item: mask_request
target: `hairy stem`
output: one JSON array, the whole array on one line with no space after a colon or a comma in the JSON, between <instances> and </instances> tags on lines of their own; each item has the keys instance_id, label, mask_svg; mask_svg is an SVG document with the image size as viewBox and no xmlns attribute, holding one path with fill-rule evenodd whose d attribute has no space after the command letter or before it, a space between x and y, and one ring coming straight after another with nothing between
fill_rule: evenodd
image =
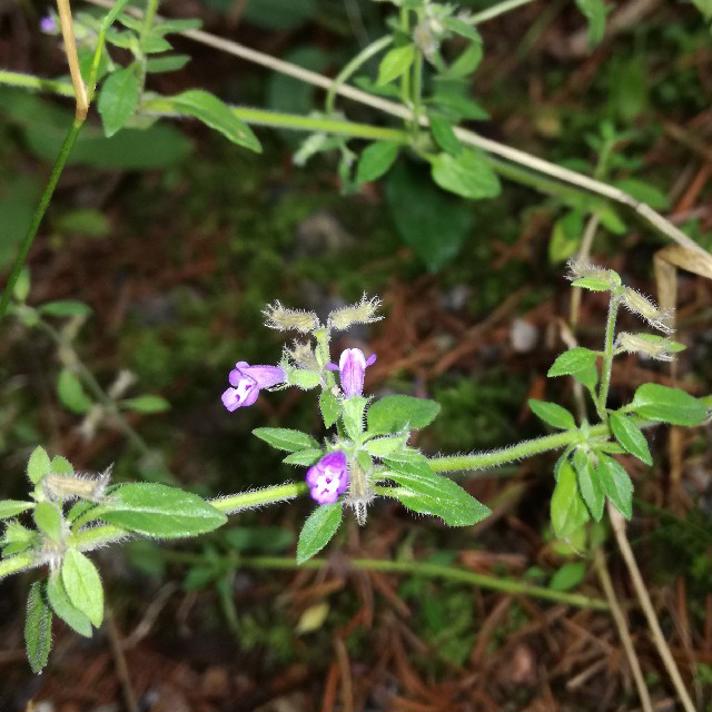
<instances>
[{"instance_id":1,"label":"hairy stem","mask_svg":"<svg viewBox=\"0 0 712 712\"><path fill-rule=\"evenodd\" d=\"M601 380L599 388L597 403L597 411L599 416L604 423L608 422L607 403L610 386L614 352L615 331L617 316L620 305L620 297L615 294L611 294L608 311L604 341L603 359L601 373Z\"/></svg>"}]
</instances>

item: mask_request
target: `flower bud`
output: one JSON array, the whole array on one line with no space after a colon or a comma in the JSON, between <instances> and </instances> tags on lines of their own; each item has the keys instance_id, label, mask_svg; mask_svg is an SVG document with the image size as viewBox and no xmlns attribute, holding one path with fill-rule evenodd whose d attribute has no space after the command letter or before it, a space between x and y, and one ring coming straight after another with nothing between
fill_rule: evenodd
<instances>
[{"instance_id":1,"label":"flower bud","mask_svg":"<svg viewBox=\"0 0 712 712\"><path fill-rule=\"evenodd\" d=\"M608 284L611 289L621 285L621 279L617 272L609 269L603 268L580 259L572 259L567 262L568 271L566 276L571 282L581 279L592 279L599 280Z\"/></svg>"},{"instance_id":2,"label":"flower bud","mask_svg":"<svg viewBox=\"0 0 712 712\"><path fill-rule=\"evenodd\" d=\"M298 368L309 370L319 370L319 365L314 352L312 345L307 342L301 342L295 341L291 348L286 348L286 354L289 360L293 362Z\"/></svg>"},{"instance_id":3,"label":"flower bud","mask_svg":"<svg viewBox=\"0 0 712 712\"><path fill-rule=\"evenodd\" d=\"M315 313L302 310L296 310L284 308L278 300L264 308L263 313L266 319L266 327L281 331L297 331L301 333L310 333L317 329L320 325L318 317Z\"/></svg>"},{"instance_id":4,"label":"flower bud","mask_svg":"<svg viewBox=\"0 0 712 712\"><path fill-rule=\"evenodd\" d=\"M350 398L356 396L361 396L363 392L366 368L371 365L376 361L376 354L373 354L367 359L362 351L357 348L350 348L343 351L340 357L338 368L335 364L328 364L329 370L339 370L341 387L345 397Z\"/></svg>"},{"instance_id":5,"label":"flower bud","mask_svg":"<svg viewBox=\"0 0 712 712\"><path fill-rule=\"evenodd\" d=\"M104 499L111 477L112 465L97 476L79 474L69 475L51 473L44 477L41 484L44 492L48 499L67 501L75 499L83 499L94 502L100 502Z\"/></svg>"},{"instance_id":6,"label":"flower bud","mask_svg":"<svg viewBox=\"0 0 712 712\"><path fill-rule=\"evenodd\" d=\"M356 324L366 324L373 323L382 319L377 313L382 304L381 300L376 297L370 299L364 294L359 302L333 311L330 314L328 318L328 326L332 329L341 331L347 329Z\"/></svg>"},{"instance_id":7,"label":"flower bud","mask_svg":"<svg viewBox=\"0 0 712 712\"><path fill-rule=\"evenodd\" d=\"M617 348L621 351L629 353L639 353L653 359L668 362L673 361L677 352L684 350L684 345L666 338L650 334L634 334L625 332L621 332L617 338Z\"/></svg>"},{"instance_id":8,"label":"flower bud","mask_svg":"<svg viewBox=\"0 0 712 712\"><path fill-rule=\"evenodd\" d=\"M660 308L651 300L633 288L626 287L623 292L623 304L633 313L641 317L653 327L666 334L672 334L674 331L674 316L672 312Z\"/></svg>"}]
</instances>

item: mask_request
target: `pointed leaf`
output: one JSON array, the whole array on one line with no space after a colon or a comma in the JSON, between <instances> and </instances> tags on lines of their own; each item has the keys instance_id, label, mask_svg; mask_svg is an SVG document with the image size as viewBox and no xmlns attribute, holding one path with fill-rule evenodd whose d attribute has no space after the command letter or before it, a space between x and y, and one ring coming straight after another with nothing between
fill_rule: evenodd
<instances>
[{"instance_id":1,"label":"pointed leaf","mask_svg":"<svg viewBox=\"0 0 712 712\"><path fill-rule=\"evenodd\" d=\"M614 506L626 519L630 519L632 515L632 504L633 484L628 474L618 461L605 455L600 455L597 473L603 490Z\"/></svg>"},{"instance_id":2,"label":"pointed leaf","mask_svg":"<svg viewBox=\"0 0 712 712\"><path fill-rule=\"evenodd\" d=\"M609 416L609 423L613 434L616 439L625 450L639 459L649 466L653 464L652 456L645 436L639 427L635 424L631 418L621 414L613 412Z\"/></svg>"},{"instance_id":3,"label":"pointed leaf","mask_svg":"<svg viewBox=\"0 0 712 712\"><path fill-rule=\"evenodd\" d=\"M440 153L431 162L431 172L434 182L443 189L465 198L474 200L479 199L496 197L501 191L499 179L482 154L471 149L463 149L457 156L453 156L448 153Z\"/></svg>"},{"instance_id":4,"label":"pointed leaf","mask_svg":"<svg viewBox=\"0 0 712 712\"><path fill-rule=\"evenodd\" d=\"M393 142L385 141L380 141L370 144L361 154L357 165L356 176L356 181L360 184L377 180L388 172L397 158L400 149L399 145Z\"/></svg>"},{"instance_id":5,"label":"pointed leaf","mask_svg":"<svg viewBox=\"0 0 712 712\"><path fill-rule=\"evenodd\" d=\"M33 673L40 674L47 664L52 644L52 613L45 600L43 582L34 582L30 589L27 604L25 626L25 644L28 660Z\"/></svg>"},{"instance_id":6,"label":"pointed leaf","mask_svg":"<svg viewBox=\"0 0 712 712\"><path fill-rule=\"evenodd\" d=\"M570 462L565 460L559 469L559 477L552 495L550 509L552 526L557 537L561 539L570 539L589 519L589 512L579 493L576 474Z\"/></svg>"},{"instance_id":7,"label":"pointed leaf","mask_svg":"<svg viewBox=\"0 0 712 712\"><path fill-rule=\"evenodd\" d=\"M62 581L70 603L87 617L96 628L101 627L104 615L104 599L103 588L99 574L96 568L89 558L75 549L69 549L64 556L61 571Z\"/></svg>"},{"instance_id":8,"label":"pointed leaf","mask_svg":"<svg viewBox=\"0 0 712 712\"><path fill-rule=\"evenodd\" d=\"M105 135L111 137L124 127L137 110L141 91L141 81L139 75L138 66L134 64L113 73L104 81L98 98L97 107L102 119Z\"/></svg>"},{"instance_id":9,"label":"pointed leaf","mask_svg":"<svg viewBox=\"0 0 712 712\"><path fill-rule=\"evenodd\" d=\"M27 464L26 472L29 480L34 484L39 483L43 477L47 475L50 471L50 459L46 451L41 446L37 446L31 454Z\"/></svg>"},{"instance_id":10,"label":"pointed leaf","mask_svg":"<svg viewBox=\"0 0 712 712\"><path fill-rule=\"evenodd\" d=\"M436 401L404 395L390 395L382 398L371 405L368 410L367 419L367 428L369 433L393 433L406 429L421 429L430 424L439 414L441 407Z\"/></svg>"},{"instance_id":11,"label":"pointed leaf","mask_svg":"<svg viewBox=\"0 0 712 712\"><path fill-rule=\"evenodd\" d=\"M580 347L575 347L559 355L550 368L547 374L548 377L556 377L564 375L570 375L593 391L598 380L598 371L596 365L597 356L596 352L586 348Z\"/></svg>"},{"instance_id":12,"label":"pointed leaf","mask_svg":"<svg viewBox=\"0 0 712 712\"><path fill-rule=\"evenodd\" d=\"M576 424L573 415L566 409L554 403L533 399L529 399L528 404L534 414L544 422L556 428L564 430L572 430L576 429Z\"/></svg>"},{"instance_id":13,"label":"pointed leaf","mask_svg":"<svg viewBox=\"0 0 712 712\"><path fill-rule=\"evenodd\" d=\"M55 614L74 630L81 635L85 637L92 637L92 627L89 618L70 601L63 584L61 576L58 572L51 574L47 582L47 594L48 600Z\"/></svg>"},{"instance_id":14,"label":"pointed leaf","mask_svg":"<svg viewBox=\"0 0 712 712\"><path fill-rule=\"evenodd\" d=\"M605 502L605 494L597 473L589 456L581 450L576 450L573 460L574 466L577 476L577 481L580 494L593 518L597 522L602 519Z\"/></svg>"},{"instance_id":15,"label":"pointed leaf","mask_svg":"<svg viewBox=\"0 0 712 712\"><path fill-rule=\"evenodd\" d=\"M101 518L109 522L138 533L161 538L178 538L192 536L212 531L223 525L227 520L225 515L199 496L177 488L157 483L134 483L121 486L112 493L109 500L104 506Z\"/></svg>"},{"instance_id":16,"label":"pointed leaf","mask_svg":"<svg viewBox=\"0 0 712 712\"><path fill-rule=\"evenodd\" d=\"M253 434L273 447L282 450L289 452L314 448L318 448L318 443L310 435L294 429L261 427L253 430Z\"/></svg>"},{"instance_id":17,"label":"pointed leaf","mask_svg":"<svg viewBox=\"0 0 712 712\"><path fill-rule=\"evenodd\" d=\"M701 424L707 416L707 409L702 401L679 389L652 383L641 385L636 391L630 407L637 415L643 419L685 426L693 426Z\"/></svg>"},{"instance_id":18,"label":"pointed leaf","mask_svg":"<svg viewBox=\"0 0 712 712\"><path fill-rule=\"evenodd\" d=\"M15 500L0 500L0 520L2 520L14 517L23 512L33 508L35 505L34 503Z\"/></svg>"},{"instance_id":19,"label":"pointed leaf","mask_svg":"<svg viewBox=\"0 0 712 712\"><path fill-rule=\"evenodd\" d=\"M297 551L297 563L301 564L311 558L326 546L336 533L341 523L343 514L341 504L321 505L315 509L305 522L299 536Z\"/></svg>"},{"instance_id":20,"label":"pointed leaf","mask_svg":"<svg viewBox=\"0 0 712 712\"><path fill-rule=\"evenodd\" d=\"M415 47L412 43L404 46L392 49L384 56L379 66L378 78L377 83L380 85L386 84L396 79L406 72L412 64L415 58Z\"/></svg>"}]
</instances>

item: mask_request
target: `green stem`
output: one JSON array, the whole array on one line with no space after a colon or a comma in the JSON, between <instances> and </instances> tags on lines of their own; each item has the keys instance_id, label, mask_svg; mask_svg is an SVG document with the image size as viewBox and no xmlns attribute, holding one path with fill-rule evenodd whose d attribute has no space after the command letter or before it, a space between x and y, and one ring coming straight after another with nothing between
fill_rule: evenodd
<instances>
[{"instance_id":1,"label":"green stem","mask_svg":"<svg viewBox=\"0 0 712 712\"><path fill-rule=\"evenodd\" d=\"M75 118L63 142L58 156L53 167L47 184L33 215L31 223L25 236L20 245L10 274L0 299L0 320L5 316L16 282L19 277L50 202L83 123L83 119Z\"/></svg>"},{"instance_id":2,"label":"green stem","mask_svg":"<svg viewBox=\"0 0 712 712\"><path fill-rule=\"evenodd\" d=\"M89 101L90 105L93 100L95 92L99 68L105 45L106 39L106 35L109 29L130 0L117 0L113 7L103 19L100 28L97 39L97 44L94 53L87 83Z\"/></svg>"},{"instance_id":3,"label":"green stem","mask_svg":"<svg viewBox=\"0 0 712 712\"><path fill-rule=\"evenodd\" d=\"M325 112L330 115L334 112L335 100L339 87L343 85L359 68L374 56L393 43L393 37L389 35L378 39L367 46L347 63L335 78L333 83L328 91L325 102Z\"/></svg>"},{"instance_id":4,"label":"green stem","mask_svg":"<svg viewBox=\"0 0 712 712\"><path fill-rule=\"evenodd\" d=\"M465 455L435 457L429 460L432 469L436 472L453 472L471 470L479 470L493 467L531 457L548 451L557 450L580 441L582 436L578 429L549 435L521 442L511 446L488 452ZM605 435L608 431L607 426L598 424L590 429L590 437Z\"/></svg>"},{"instance_id":5,"label":"green stem","mask_svg":"<svg viewBox=\"0 0 712 712\"><path fill-rule=\"evenodd\" d=\"M535 0L504 0L474 15L470 19L470 24L475 25L481 24L534 1Z\"/></svg>"},{"instance_id":6,"label":"green stem","mask_svg":"<svg viewBox=\"0 0 712 712\"><path fill-rule=\"evenodd\" d=\"M611 294L606 325L604 349L600 384L597 402L597 411L599 416L604 423L608 422L607 404L614 355L614 348L615 332L617 316L620 304L620 296Z\"/></svg>"},{"instance_id":7,"label":"green stem","mask_svg":"<svg viewBox=\"0 0 712 712\"><path fill-rule=\"evenodd\" d=\"M412 90L413 112L413 120L414 134L419 130L422 105L423 79L423 56L420 50L416 48L416 56L414 60Z\"/></svg>"},{"instance_id":8,"label":"green stem","mask_svg":"<svg viewBox=\"0 0 712 712\"><path fill-rule=\"evenodd\" d=\"M609 610L609 606L604 600L579 594L562 592L521 582L515 579L487 575L452 566L412 561L396 561L381 559L357 558L348 560L348 566L355 570L409 575L448 580L513 595L520 595L552 601L577 607L603 611ZM240 567L273 570L288 570L303 569L320 570L329 568L333 564L326 558L313 558L301 564L291 557L257 556L225 556L225 563L229 568ZM185 563L197 563L203 559L200 555L183 552L165 552L169 559Z\"/></svg>"},{"instance_id":9,"label":"green stem","mask_svg":"<svg viewBox=\"0 0 712 712\"><path fill-rule=\"evenodd\" d=\"M411 101L410 71L407 71L402 74L400 81L401 97L402 104L406 107L411 107ZM403 5L400 12L400 30L406 37L410 37L410 22L409 11L407 7Z\"/></svg>"},{"instance_id":10,"label":"green stem","mask_svg":"<svg viewBox=\"0 0 712 712\"><path fill-rule=\"evenodd\" d=\"M268 487L262 489L240 493L210 500L211 504L217 509L226 514L235 514L245 510L294 499L306 493L308 488L305 482L287 483L280 485Z\"/></svg>"},{"instance_id":11,"label":"green stem","mask_svg":"<svg viewBox=\"0 0 712 712\"><path fill-rule=\"evenodd\" d=\"M59 80L44 79L36 76L7 70L0 70L0 85L12 86L25 89L50 93L69 98L74 98L74 91L72 85L67 82Z\"/></svg>"},{"instance_id":12,"label":"green stem","mask_svg":"<svg viewBox=\"0 0 712 712\"><path fill-rule=\"evenodd\" d=\"M147 0L146 11L144 15L144 20L140 34L140 42L141 46L151 30L156 16L159 2L159 0Z\"/></svg>"}]
</instances>

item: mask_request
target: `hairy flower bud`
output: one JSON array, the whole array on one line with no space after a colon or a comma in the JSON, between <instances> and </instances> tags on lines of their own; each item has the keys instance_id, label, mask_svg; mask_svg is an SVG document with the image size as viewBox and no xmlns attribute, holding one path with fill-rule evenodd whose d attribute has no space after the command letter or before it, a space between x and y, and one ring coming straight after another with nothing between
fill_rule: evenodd
<instances>
[{"instance_id":1,"label":"hairy flower bud","mask_svg":"<svg viewBox=\"0 0 712 712\"><path fill-rule=\"evenodd\" d=\"M674 331L674 317L671 311L661 309L651 300L633 288L625 287L623 294L623 304L632 312L641 317L653 327L666 334L672 334Z\"/></svg>"},{"instance_id":2,"label":"hairy flower bud","mask_svg":"<svg viewBox=\"0 0 712 712\"><path fill-rule=\"evenodd\" d=\"M377 313L382 304L381 300L376 297L370 299L364 294L359 302L333 311L329 314L328 323L329 328L340 331L345 330L356 324L368 324L373 323L382 319Z\"/></svg>"},{"instance_id":3,"label":"hairy flower bud","mask_svg":"<svg viewBox=\"0 0 712 712\"><path fill-rule=\"evenodd\" d=\"M315 313L302 310L296 310L283 307L279 301L275 301L264 309L263 313L266 319L266 327L281 331L297 331L301 333L310 333L317 329L320 325L318 317Z\"/></svg>"},{"instance_id":4,"label":"hairy flower bud","mask_svg":"<svg viewBox=\"0 0 712 712\"><path fill-rule=\"evenodd\" d=\"M684 350L684 345L666 338L650 334L634 334L625 332L621 332L617 338L617 348L621 351L629 353L639 353L653 359L668 362L673 361L677 352Z\"/></svg>"},{"instance_id":5,"label":"hairy flower bud","mask_svg":"<svg viewBox=\"0 0 712 712\"><path fill-rule=\"evenodd\" d=\"M54 500L69 501L75 499L83 499L94 502L100 502L104 499L111 477L112 465L96 476L85 474L66 475L50 473L42 479L42 488L48 499Z\"/></svg>"},{"instance_id":6,"label":"hairy flower bud","mask_svg":"<svg viewBox=\"0 0 712 712\"><path fill-rule=\"evenodd\" d=\"M313 370L319 370L319 366L312 345L307 342L301 342L295 341L291 348L286 348L286 354L289 360L293 362L298 367L302 369Z\"/></svg>"},{"instance_id":7,"label":"hairy flower bud","mask_svg":"<svg viewBox=\"0 0 712 712\"><path fill-rule=\"evenodd\" d=\"M584 260L578 259L572 259L567 262L568 271L565 277L572 282L581 279L595 279L608 283L611 289L621 285L621 279L616 271L594 265Z\"/></svg>"}]
</instances>

